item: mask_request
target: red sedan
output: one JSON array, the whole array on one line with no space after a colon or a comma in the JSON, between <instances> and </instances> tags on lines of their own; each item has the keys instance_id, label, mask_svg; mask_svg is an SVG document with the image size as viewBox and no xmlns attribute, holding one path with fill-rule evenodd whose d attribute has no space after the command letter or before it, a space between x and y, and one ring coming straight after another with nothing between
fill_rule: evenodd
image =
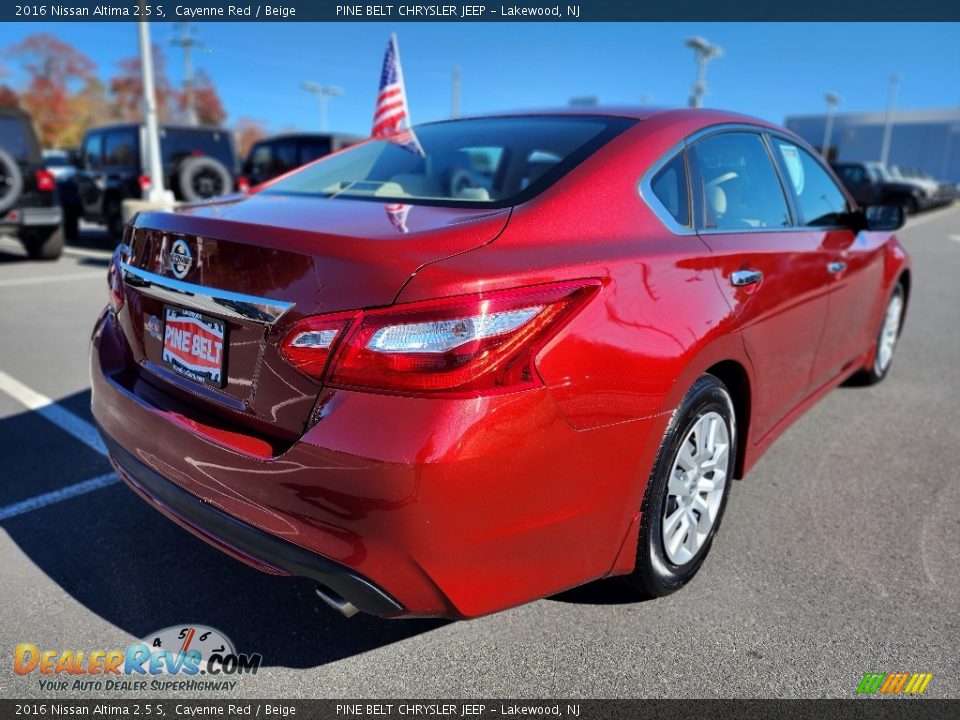
<instances>
[{"instance_id":1,"label":"red sedan","mask_svg":"<svg viewBox=\"0 0 960 720\"><path fill-rule=\"evenodd\" d=\"M881 381L889 368L912 284L908 256L892 234L903 222L899 208L858 208L817 153L795 135L762 121L714 110L594 110L443 121L416 127L416 143L368 141L316 162L242 197L136 216L110 266L110 303L95 325L92 353L93 410L119 475L146 501L205 541L265 572L312 577L325 601L346 613L463 618L490 613L607 576L620 576L640 595L668 595L696 575L716 535L730 488L802 412L844 380Z\"/></svg>"}]
</instances>

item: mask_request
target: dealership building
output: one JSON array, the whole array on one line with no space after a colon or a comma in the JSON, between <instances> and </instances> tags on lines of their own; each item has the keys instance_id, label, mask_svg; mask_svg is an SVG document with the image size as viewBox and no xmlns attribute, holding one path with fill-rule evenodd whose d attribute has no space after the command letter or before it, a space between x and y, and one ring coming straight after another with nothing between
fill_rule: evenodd
<instances>
[{"instance_id":1,"label":"dealership building","mask_svg":"<svg viewBox=\"0 0 960 720\"><path fill-rule=\"evenodd\" d=\"M938 179L960 182L960 108L945 110L897 110L893 112L888 164L920 169ZM862 113L838 113L834 115L830 141L830 159L837 161L878 161L881 157L886 116L885 111ZM825 114L786 117L785 126L818 148L823 145L827 119Z\"/></svg>"}]
</instances>

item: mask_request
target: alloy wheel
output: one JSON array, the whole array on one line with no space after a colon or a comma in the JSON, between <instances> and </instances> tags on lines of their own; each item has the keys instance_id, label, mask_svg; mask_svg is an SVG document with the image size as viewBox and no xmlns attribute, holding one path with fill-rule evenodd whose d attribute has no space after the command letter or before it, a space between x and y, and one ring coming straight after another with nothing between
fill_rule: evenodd
<instances>
[{"instance_id":1,"label":"alloy wheel","mask_svg":"<svg viewBox=\"0 0 960 720\"><path fill-rule=\"evenodd\" d=\"M675 565L682 566L695 558L707 539L720 511L730 464L730 438L726 421L719 413L711 411L700 416L688 431L675 457L668 484L662 524L662 540L666 558Z\"/></svg>"},{"instance_id":2,"label":"alloy wheel","mask_svg":"<svg viewBox=\"0 0 960 720\"><path fill-rule=\"evenodd\" d=\"M874 363L874 372L878 375L883 375L890 365L898 338L901 323L903 308L903 293L898 289L891 299L887 307L878 343L877 351Z\"/></svg>"}]
</instances>

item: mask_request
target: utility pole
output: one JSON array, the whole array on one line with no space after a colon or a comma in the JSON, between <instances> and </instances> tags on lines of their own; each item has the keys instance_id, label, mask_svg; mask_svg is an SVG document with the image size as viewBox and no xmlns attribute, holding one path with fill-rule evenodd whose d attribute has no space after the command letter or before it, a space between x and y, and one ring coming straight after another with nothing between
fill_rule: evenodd
<instances>
[{"instance_id":1,"label":"utility pole","mask_svg":"<svg viewBox=\"0 0 960 720\"><path fill-rule=\"evenodd\" d=\"M194 78L192 52L192 47L203 44L191 35L190 23L186 22L176 23L180 32L180 36L171 39L169 44L181 47L183 53L184 73L184 88L186 103L187 121L189 125L198 125L194 87Z\"/></svg>"},{"instance_id":2,"label":"utility pole","mask_svg":"<svg viewBox=\"0 0 960 720\"><path fill-rule=\"evenodd\" d=\"M702 108L703 98L707 91L706 74L707 65L713 60L723 57L724 53L722 48L713 44L701 37L692 37L685 40L685 45L694 50L697 64L697 76L689 102L691 108Z\"/></svg>"},{"instance_id":3,"label":"utility pole","mask_svg":"<svg viewBox=\"0 0 960 720\"><path fill-rule=\"evenodd\" d=\"M328 114L327 107L330 98L341 95L345 92L341 87L335 86L323 86L318 83L311 81L305 81L300 84L302 89L316 96L319 102L320 108L320 128L322 132L326 132L328 128L327 116Z\"/></svg>"},{"instance_id":4,"label":"utility pole","mask_svg":"<svg viewBox=\"0 0 960 720\"><path fill-rule=\"evenodd\" d=\"M461 71L459 66L454 66L452 70L451 105L451 117L456 118L460 117L461 111Z\"/></svg>"},{"instance_id":5,"label":"utility pole","mask_svg":"<svg viewBox=\"0 0 960 720\"><path fill-rule=\"evenodd\" d=\"M824 138L821 150L822 157L829 162L830 158L829 155L831 138L834 121L834 115L836 107L842 100L836 93L829 92L824 95L827 106Z\"/></svg>"},{"instance_id":6,"label":"utility pole","mask_svg":"<svg viewBox=\"0 0 960 720\"><path fill-rule=\"evenodd\" d=\"M882 145L880 161L884 166L888 164L891 141L894 109L896 101L897 90L900 79L900 75L894 72L889 79L889 84Z\"/></svg>"},{"instance_id":7,"label":"utility pole","mask_svg":"<svg viewBox=\"0 0 960 720\"><path fill-rule=\"evenodd\" d=\"M146 138L148 169L150 184L146 199L152 202L173 204L173 195L165 190L160 150L152 56L152 47L150 39L149 22L139 21L139 47L141 64L143 99L143 110L146 127Z\"/></svg>"}]
</instances>

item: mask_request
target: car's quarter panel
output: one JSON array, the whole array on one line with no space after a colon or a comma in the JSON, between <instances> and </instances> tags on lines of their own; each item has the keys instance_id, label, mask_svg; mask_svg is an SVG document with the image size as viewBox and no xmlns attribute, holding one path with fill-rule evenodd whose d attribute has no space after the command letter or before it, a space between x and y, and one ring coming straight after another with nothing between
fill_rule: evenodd
<instances>
[{"instance_id":1,"label":"car's quarter panel","mask_svg":"<svg viewBox=\"0 0 960 720\"><path fill-rule=\"evenodd\" d=\"M341 390L325 391L317 421L301 440L280 456L256 459L168 419L165 411L121 384L126 351L109 313L95 330L92 362L94 418L106 434L144 464L197 497L254 526L354 569L395 597L410 614L467 617L487 613L608 574L623 540L624 529L610 519L622 513L619 496L634 479L636 455L610 451L661 435L666 421L659 418L587 432L575 432L564 419L550 393L543 389L464 401L382 395Z\"/></svg>"}]
</instances>

